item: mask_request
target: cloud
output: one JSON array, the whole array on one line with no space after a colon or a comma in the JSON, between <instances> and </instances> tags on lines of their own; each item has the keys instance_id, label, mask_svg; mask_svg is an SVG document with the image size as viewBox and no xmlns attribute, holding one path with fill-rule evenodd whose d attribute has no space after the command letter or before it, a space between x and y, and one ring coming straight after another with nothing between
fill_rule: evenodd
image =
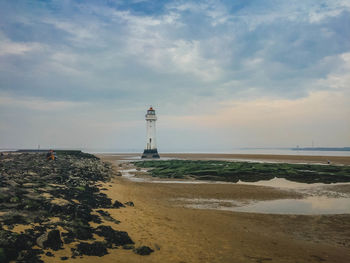
<instances>
[{"instance_id":1,"label":"cloud","mask_svg":"<svg viewBox=\"0 0 350 263\"><path fill-rule=\"evenodd\" d=\"M56 111L73 109L79 107L85 106L88 104L86 103L67 101L51 101L33 97L26 97L22 98L6 96L7 95L2 94L0 98L0 107L7 108L14 108L18 109L31 110L49 112Z\"/></svg>"},{"instance_id":2,"label":"cloud","mask_svg":"<svg viewBox=\"0 0 350 263\"><path fill-rule=\"evenodd\" d=\"M348 40L341 36L344 30L337 26L338 20L349 21L349 15L345 11L348 7L342 2L337 1L332 4L310 4L294 2L287 4L268 1L266 5L241 3L237 5L215 1L206 1L201 3L189 2L166 3L162 13L140 13L138 6L146 3L134 3L129 6L97 4L93 1L77 4L71 0L70 5L49 16L42 12L43 6L34 10L40 16L34 17L24 8L21 21L25 21L26 29L17 33L25 35L26 31L49 30L56 33L48 38L41 36L46 46L45 50L38 48L39 56L25 55L26 64L21 62L22 80L13 76L7 83L12 83L11 91L19 90L25 93L24 85L28 85L27 95L48 96L47 87L50 82L53 90L63 90L60 94L52 93L68 100L73 96L82 100L119 98L122 93L124 100L127 96L133 102L137 93L150 100L150 88L163 98L171 95L174 89L180 89L179 93L188 92L188 98L205 95L213 96L213 88L220 90L218 100L223 93L227 96L248 96L253 90L256 97L265 94L293 98L307 95L309 85L321 76L330 73L337 64L321 65L324 58L342 53L348 49ZM313 12L324 15L315 23L304 17ZM10 40L13 47L24 45L28 48L33 42L21 42ZM5 61L4 72L14 64L14 60ZM27 82L27 78L37 77L43 81ZM335 15L325 15L332 10L343 10ZM186 102L186 97L181 97L182 102ZM12 33L7 31L9 40ZM51 7L49 3L44 8Z\"/></svg>"},{"instance_id":3,"label":"cloud","mask_svg":"<svg viewBox=\"0 0 350 263\"><path fill-rule=\"evenodd\" d=\"M13 55L23 55L29 52L37 51L43 48L45 48L45 46L39 43L33 42L16 42L12 41L3 34L0 31L0 56Z\"/></svg>"},{"instance_id":4,"label":"cloud","mask_svg":"<svg viewBox=\"0 0 350 263\"><path fill-rule=\"evenodd\" d=\"M348 99L350 36L346 28L350 21L350 6L348 1L274 1L175 1L84 1L66 0L37 2L31 5L25 2L17 3L15 13L13 2L0 1L0 21L2 25L0 37L0 92L5 95L0 99L0 106L5 110L1 117L9 122L8 114L16 112L11 105L19 106L18 118L23 119L21 110L45 112L49 107L52 112L60 112L62 121L66 120L75 127L72 116L80 117L83 127L96 131L104 138L103 127L125 135L127 128L143 129L139 122L145 108L151 104L161 111L165 131L173 126L172 121L185 129L177 135L180 140L199 133L197 146L215 136L215 129L221 127L222 135L233 145L242 143L229 138L238 125L239 137L251 133L257 144L274 141L252 131L262 129L267 120L266 135L271 127L276 127L276 131L283 133L276 125L280 122L292 129L277 113L293 111L293 106L302 109L294 123L304 123L305 130L316 132L307 122L310 118L321 121L309 112L308 104L326 116L326 123L336 122L334 126L340 125L341 119L332 115L342 116L348 107L344 103ZM333 105L330 115L321 106L322 102ZM204 131L190 126L196 122ZM275 136L282 145L282 136ZM165 135L164 141L172 141ZM285 119L292 118L286 113Z\"/></svg>"}]
</instances>

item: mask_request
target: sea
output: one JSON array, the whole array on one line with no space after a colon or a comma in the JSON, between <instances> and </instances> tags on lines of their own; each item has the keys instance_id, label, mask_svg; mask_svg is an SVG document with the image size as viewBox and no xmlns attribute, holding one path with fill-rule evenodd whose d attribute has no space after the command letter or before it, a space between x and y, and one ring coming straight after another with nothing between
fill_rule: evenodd
<instances>
[{"instance_id":1,"label":"sea","mask_svg":"<svg viewBox=\"0 0 350 263\"><path fill-rule=\"evenodd\" d=\"M317 150L297 150L289 148L241 148L226 150L187 150L175 150L164 149L163 151L161 147L157 149L159 153L189 153L225 154L255 154L278 155L297 155L320 156L345 156L350 157L350 151L339 151ZM81 150L88 153L95 154L104 154L102 153L111 154L138 153L142 153L144 149L110 149L84 148L74 149L75 150ZM0 149L0 152L9 151L15 151L19 149ZM67 150L69 149L56 148L52 148L59 150Z\"/></svg>"},{"instance_id":2,"label":"sea","mask_svg":"<svg viewBox=\"0 0 350 263\"><path fill-rule=\"evenodd\" d=\"M274 149L270 148L247 148L241 149L243 148L228 150L203 150L199 151L193 150L176 150L178 151L162 150L161 148L157 148L159 153L196 153L200 154L201 153L206 154L204 153L211 154L255 154L278 155L297 155L320 156L346 156L350 157L350 151L338 151L316 150L296 150L285 148L278 148ZM142 153L144 150L109 150L87 149L87 152L92 153L114 153L118 154L127 153Z\"/></svg>"}]
</instances>

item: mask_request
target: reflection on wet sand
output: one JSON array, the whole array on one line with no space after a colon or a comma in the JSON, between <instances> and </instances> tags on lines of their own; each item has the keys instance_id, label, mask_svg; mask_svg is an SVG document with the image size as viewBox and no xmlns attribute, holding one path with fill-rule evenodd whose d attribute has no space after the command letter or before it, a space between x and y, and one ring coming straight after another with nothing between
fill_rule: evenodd
<instances>
[{"instance_id":1,"label":"reflection on wet sand","mask_svg":"<svg viewBox=\"0 0 350 263\"><path fill-rule=\"evenodd\" d=\"M188 180L184 179L180 180L176 179L171 180L167 179L156 179L147 175L147 169L136 169L134 168L122 170L122 176L134 182L173 184L237 184L270 187L288 190L292 190L303 194L306 197L299 199L256 200L250 199L245 200L223 199L216 199L196 198L192 199L180 198L173 199L185 207L199 209L209 209L240 212L275 214L295 214L306 215L329 214L350 214L350 194L346 193L340 193L335 189L338 187L350 186L350 183L344 183L330 184L318 183L310 184L290 181L284 178L274 178L270 180L263 180L255 182L244 182L240 181L236 183L211 181Z\"/></svg>"},{"instance_id":2,"label":"reflection on wet sand","mask_svg":"<svg viewBox=\"0 0 350 263\"><path fill-rule=\"evenodd\" d=\"M228 211L256 213L275 214L293 214L306 215L329 214L350 214L350 198L333 198L313 196L303 199L285 199L261 201L241 201L233 200L211 199L176 199L176 201L183 203L185 207L200 209L211 209Z\"/></svg>"}]
</instances>

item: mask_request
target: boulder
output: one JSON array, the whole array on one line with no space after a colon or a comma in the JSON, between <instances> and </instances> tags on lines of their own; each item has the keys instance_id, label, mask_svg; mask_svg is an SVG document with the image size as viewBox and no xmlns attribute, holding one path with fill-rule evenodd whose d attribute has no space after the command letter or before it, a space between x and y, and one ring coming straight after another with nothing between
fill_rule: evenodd
<instances>
[{"instance_id":1,"label":"boulder","mask_svg":"<svg viewBox=\"0 0 350 263\"><path fill-rule=\"evenodd\" d=\"M153 252L155 251L147 246L142 246L137 248L136 247L133 251L137 254L140 255L148 255L152 253Z\"/></svg>"},{"instance_id":2,"label":"boulder","mask_svg":"<svg viewBox=\"0 0 350 263\"><path fill-rule=\"evenodd\" d=\"M106 241L110 244L114 244L116 246L122 246L128 244L134 244L134 243L129 236L127 232L114 230L114 229L109 226L107 226L101 225L96 228L95 233L100 236L105 237Z\"/></svg>"},{"instance_id":3,"label":"boulder","mask_svg":"<svg viewBox=\"0 0 350 263\"><path fill-rule=\"evenodd\" d=\"M113 208L117 208L124 207L126 206L117 200L113 203Z\"/></svg>"},{"instance_id":4,"label":"boulder","mask_svg":"<svg viewBox=\"0 0 350 263\"><path fill-rule=\"evenodd\" d=\"M57 250L61 248L63 243L61 239L60 232L59 230L52 230L50 231L45 233L37 238L36 242L39 247L46 249L46 248L50 248L54 250Z\"/></svg>"},{"instance_id":5,"label":"boulder","mask_svg":"<svg viewBox=\"0 0 350 263\"><path fill-rule=\"evenodd\" d=\"M131 201L127 201L129 202L125 202L124 204L131 207L134 207L134 203Z\"/></svg>"},{"instance_id":6,"label":"boulder","mask_svg":"<svg viewBox=\"0 0 350 263\"><path fill-rule=\"evenodd\" d=\"M77 245L77 251L80 255L99 256L101 256L100 257L105 255L108 254L106 244L102 242L97 242L99 241L92 243L91 244L83 242Z\"/></svg>"}]
</instances>

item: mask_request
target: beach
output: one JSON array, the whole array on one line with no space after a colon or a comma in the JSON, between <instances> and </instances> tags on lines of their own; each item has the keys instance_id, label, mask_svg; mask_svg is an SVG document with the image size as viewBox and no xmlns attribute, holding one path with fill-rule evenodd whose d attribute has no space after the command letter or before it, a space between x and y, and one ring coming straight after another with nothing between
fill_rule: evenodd
<instances>
[{"instance_id":1,"label":"beach","mask_svg":"<svg viewBox=\"0 0 350 263\"><path fill-rule=\"evenodd\" d=\"M301 198L299 193L268 187L250 185L228 184L185 184L134 182L122 177L115 177L110 185L105 185L105 192L109 197L125 202L132 200L136 206L113 211L111 215L121 221L118 227L128 232L137 245L147 245L156 251L150 255L141 257L121 250L116 250L100 259L101 262L110 262L114 259L119 262L349 262L350 258L350 214L328 215L292 215L245 213L238 212L188 208L181 204L181 198L208 198L244 200L248 198L259 200L268 200L290 198ZM284 156L239 155L171 154L165 154L161 157L171 158L196 159L239 159L278 162L289 161L299 163L323 163L329 161L342 165L350 163L350 157ZM99 155L102 160L112 163L116 170L120 170L119 164L125 163L125 159L138 157L130 153L129 155ZM340 191L349 193L349 186L344 186ZM85 258L80 262L88 262L89 258Z\"/></svg>"},{"instance_id":2,"label":"beach","mask_svg":"<svg viewBox=\"0 0 350 263\"><path fill-rule=\"evenodd\" d=\"M0 262L61 262L67 260L77 262L186 262L190 263L209 262L350 262L350 184L346 179L348 175L347 158L331 160L339 162L336 166L330 166L317 157L302 157L290 161L294 164L281 163L291 160L289 156L262 156L244 156L244 162L236 156L231 159L226 155L196 155L180 154L164 157L164 161L145 162L152 165L167 165L167 171L189 167L197 177L172 178L157 176L143 167L138 154L115 154L93 155L75 151L57 152L57 160L48 162L42 153L5 153L0 165L3 178L1 192ZM230 171L230 177L240 176L243 181L218 181L205 175L205 181L197 171L198 167L203 171L220 172ZM316 181L331 175L322 173L325 169L337 173L335 183L304 183L311 170L317 171L312 178ZM273 171L283 177L256 181L258 174L244 173L245 169L262 172ZM281 170L290 173L285 179ZM298 177L293 176L294 171L301 171ZM236 166L238 170L229 170ZM223 167L228 170L219 170Z\"/></svg>"}]
</instances>

